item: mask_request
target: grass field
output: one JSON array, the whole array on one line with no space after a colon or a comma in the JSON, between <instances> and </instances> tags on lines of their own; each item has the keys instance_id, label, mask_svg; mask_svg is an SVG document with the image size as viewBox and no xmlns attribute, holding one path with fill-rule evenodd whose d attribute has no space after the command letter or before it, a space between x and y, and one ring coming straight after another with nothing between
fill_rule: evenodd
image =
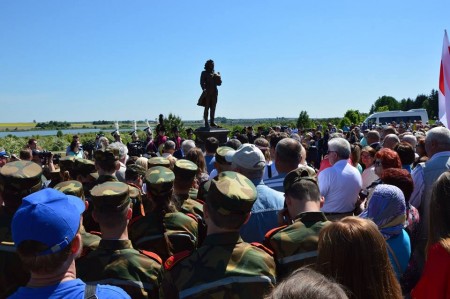
<instances>
[{"instance_id":1,"label":"grass field","mask_svg":"<svg viewBox=\"0 0 450 299\"><path fill-rule=\"evenodd\" d=\"M23 130L30 129L34 128L36 124L32 122L29 122L25 123L0 123L0 129L1 131L10 130L10 131L15 130Z\"/></svg>"}]
</instances>

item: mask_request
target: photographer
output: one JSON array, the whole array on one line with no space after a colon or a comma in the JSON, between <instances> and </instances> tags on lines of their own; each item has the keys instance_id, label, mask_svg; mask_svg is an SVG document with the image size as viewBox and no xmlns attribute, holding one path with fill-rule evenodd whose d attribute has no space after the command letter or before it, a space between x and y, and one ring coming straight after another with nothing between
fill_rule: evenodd
<instances>
[{"instance_id":1,"label":"photographer","mask_svg":"<svg viewBox=\"0 0 450 299\"><path fill-rule=\"evenodd\" d=\"M44 150L45 151L36 150L32 150L32 161L36 163L41 166L44 170L44 173L55 172L54 159L54 155L52 152Z\"/></svg>"}]
</instances>

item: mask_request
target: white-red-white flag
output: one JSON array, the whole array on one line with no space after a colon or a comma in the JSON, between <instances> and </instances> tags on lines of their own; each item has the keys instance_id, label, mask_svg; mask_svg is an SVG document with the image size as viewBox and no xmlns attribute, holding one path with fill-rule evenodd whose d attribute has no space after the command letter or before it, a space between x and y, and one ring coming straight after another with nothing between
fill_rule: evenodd
<instances>
[{"instance_id":1,"label":"white-red-white flag","mask_svg":"<svg viewBox=\"0 0 450 299\"><path fill-rule=\"evenodd\" d=\"M439 91L438 89L439 97L439 119L447 128L450 123L450 47L448 38L446 30L445 32L443 42L442 54L440 67L439 84Z\"/></svg>"}]
</instances>

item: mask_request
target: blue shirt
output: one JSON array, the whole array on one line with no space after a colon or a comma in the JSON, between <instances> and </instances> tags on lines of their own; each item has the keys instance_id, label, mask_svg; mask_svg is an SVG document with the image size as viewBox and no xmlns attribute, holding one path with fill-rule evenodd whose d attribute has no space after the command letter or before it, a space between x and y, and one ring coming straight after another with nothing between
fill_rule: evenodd
<instances>
[{"instance_id":1,"label":"blue shirt","mask_svg":"<svg viewBox=\"0 0 450 299\"><path fill-rule=\"evenodd\" d=\"M389 250L388 251L391 264L396 273L397 278L400 280L407 267L410 258L411 252L411 248L410 239L406 231L403 229L401 233L388 239L387 242L388 246L390 246L395 254L397 260L400 265L401 269L398 269L397 263Z\"/></svg>"},{"instance_id":2,"label":"blue shirt","mask_svg":"<svg viewBox=\"0 0 450 299\"><path fill-rule=\"evenodd\" d=\"M213 169L215 168L214 166L215 160L215 156L213 155L208 155L204 157L205 159L205 161L207 169L208 174L210 174Z\"/></svg>"},{"instance_id":3,"label":"blue shirt","mask_svg":"<svg viewBox=\"0 0 450 299\"><path fill-rule=\"evenodd\" d=\"M277 214L279 210L283 209L284 205L284 193L272 189L265 185L262 180L252 180L252 181L256 187L257 193L257 197L251 211L251 215L249 221L241 227L240 233L243 240L248 243L255 242L263 242L266 233L270 230L279 226L277 218Z\"/></svg>"},{"instance_id":4,"label":"blue shirt","mask_svg":"<svg viewBox=\"0 0 450 299\"><path fill-rule=\"evenodd\" d=\"M271 178L264 181L264 185L265 183L268 187L278 191L284 193L284 189L283 184L285 176L286 178L287 173L279 173L278 175L274 176Z\"/></svg>"},{"instance_id":5,"label":"blue shirt","mask_svg":"<svg viewBox=\"0 0 450 299\"><path fill-rule=\"evenodd\" d=\"M38 299L42 298L57 299L61 298L70 299L83 299L84 297L86 284L79 279L76 279L63 282L56 285L41 287L21 287L12 295L7 298ZM120 288L108 285L97 285L96 294L99 299L106 298L131 298L128 294Z\"/></svg>"}]
</instances>

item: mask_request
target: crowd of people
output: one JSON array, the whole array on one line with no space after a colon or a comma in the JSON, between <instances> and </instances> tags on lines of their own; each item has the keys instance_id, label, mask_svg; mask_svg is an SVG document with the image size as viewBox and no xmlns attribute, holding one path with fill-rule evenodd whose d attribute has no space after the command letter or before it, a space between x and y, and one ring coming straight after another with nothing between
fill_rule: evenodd
<instances>
[{"instance_id":1,"label":"crowd of people","mask_svg":"<svg viewBox=\"0 0 450 299\"><path fill-rule=\"evenodd\" d=\"M132 141L125 146L118 131L112 133L113 141L100 134L91 146L83 146L76 134L63 156L56 159L53 154L40 148L37 139L30 139L17 157L0 148L0 298L314 298L450 298L450 131L443 126L414 123L388 124L372 128L353 125L345 133L332 125L305 130L279 127L254 129L248 126L243 132L234 132L224 145L214 137L195 139L192 129L186 130L187 138L183 140L177 127L172 128L172 136L167 136L163 124L157 125L155 138L150 127L145 129L146 139L141 141L136 131L131 132Z\"/></svg>"}]
</instances>

